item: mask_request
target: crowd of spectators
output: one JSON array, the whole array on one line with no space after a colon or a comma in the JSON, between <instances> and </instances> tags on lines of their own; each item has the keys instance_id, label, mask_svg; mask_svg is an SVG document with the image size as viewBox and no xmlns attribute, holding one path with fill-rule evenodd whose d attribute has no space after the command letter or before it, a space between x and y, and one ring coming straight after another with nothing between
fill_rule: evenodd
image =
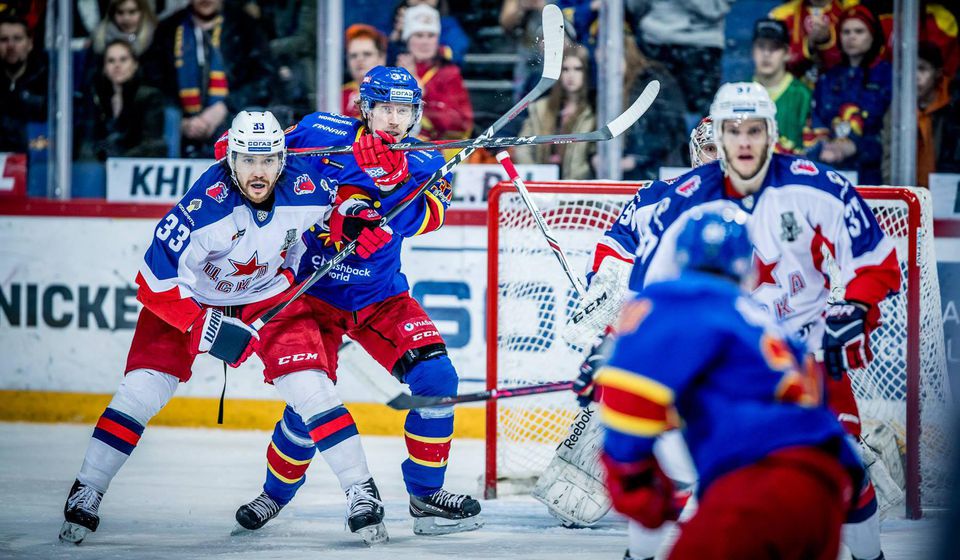
<instances>
[{"instance_id":1,"label":"crowd of spectators","mask_svg":"<svg viewBox=\"0 0 960 560\"><path fill-rule=\"evenodd\" d=\"M316 0L78 0L74 5L75 60L83 61L83 70L75 69L75 155L78 160L99 161L118 156L212 158L214 142L241 108L269 107L285 125L293 123L316 107ZM778 107L779 149L857 172L861 184L878 184L890 181L893 26L893 0L789 0L736 26L752 26L752 79L765 87ZM660 167L688 165L685 145L689 129L704 116L721 81L728 16L736 0L625 0L624 104L628 106L650 80L660 80L663 92L642 120L625 134L621 169L626 180L654 179ZM358 117L357 86L370 67L386 64L405 67L416 77L424 91L424 113L415 133L424 140L460 139L474 135L474 109L463 70L477 36L457 19L448 0L398 0L372 24L354 23L345 29L342 113ZM556 2L568 20L561 81L518 122L522 135L582 132L596 128L597 66L605 54L597 45L601 0L501 0L498 21L504 40L514 45L513 98L521 96L535 78L541 52L540 13L545 3ZM920 1L917 128L917 184L927 185L930 172L960 172L960 105L958 101L960 52L956 12L940 0ZM0 0L0 125L0 151L24 152L42 142L48 111L48 52L35 46L43 43L46 1ZM596 146L588 144L516 148L517 162L557 164L562 179L588 179L598 176Z\"/></svg>"}]
</instances>

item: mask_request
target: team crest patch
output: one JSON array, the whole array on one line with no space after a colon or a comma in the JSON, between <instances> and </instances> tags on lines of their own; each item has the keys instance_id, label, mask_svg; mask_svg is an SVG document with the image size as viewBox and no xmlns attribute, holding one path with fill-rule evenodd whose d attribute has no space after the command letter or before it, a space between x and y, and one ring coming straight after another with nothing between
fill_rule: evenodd
<instances>
[{"instance_id":1,"label":"team crest patch","mask_svg":"<svg viewBox=\"0 0 960 560\"><path fill-rule=\"evenodd\" d=\"M691 197L699 188L701 181L700 175L694 175L675 188L676 193L687 198Z\"/></svg>"},{"instance_id":2,"label":"team crest patch","mask_svg":"<svg viewBox=\"0 0 960 560\"><path fill-rule=\"evenodd\" d=\"M438 198L448 203L450 203L452 199L452 186L446 179L441 179L430 187L431 193Z\"/></svg>"},{"instance_id":3,"label":"team crest patch","mask_svg":"<svg viewBox=\"0 0 960 560\"><path fill-rule=\"evenodd\" d=\"M202 205L202 199L192 199L187 208L187 212L192 212L200 209Z\"/></svg>"},{"instance_id":4,"label":"team crest patch","mask_svg":"<svg viewBox=\"0 0 960 560\"><path fill-rule=\"evenodd\" d=\"M782 212L780 216L781 220L780 224L781 228L781 239L787 242L793 242L797 240L801 232L801 228L796 219L793 211Z\"/></svg>"},{"instance_id":5,"label":"team crest patch","mask_svg":"<svg viewBox=\"0 0 960 560\"><path fill-rule=\"evenodd\" d=\"M795 175L804 175L813 176L817 175L819 171L815 164L811 161L803 159L797 159L792 162L790 166L790 171Z\"/></svg>"},{"instance_id":6,"label":"team crest patch","mask_svg":"<svg viewBox=\"0 0 960 560\"><path fill-rule=\"evenodd\" d=\"M258 210L256 214L258 221L262 222L266 220L269 215L270 214L266 211L262 210Z\"/></svg>"},{"instance_id":7,"label":"team crest patch","mask_svg":"<svg viewBox=\"0 0 960 560\"><path fill-rule=\"evenodd\" d=\"M297 195L301 195L313 193L316 189L316 186L308 174L302 174L295 179L294 184L294 193Z\"/></svg>"},{"instance_id":8,"label":"team crest patch","mask_svg":"<svg viewBox=\"0 0 960 560\"><path fill-rule=\"evenodd\" d=\"M291 247L296 242L298 238L296 229L288 229L286 232L284 241L281 247L281 251L285 251Z\"/></svg>"},{"instance_id":9,"label":"team crest patch","mask_svg":"<svg viewBox=\"0 0 960 560\"><path fill-rule=\"evenodd\" d=\"M833 170L828 170L826 173L827 178L833 183L841 187L847 187L847 182L845 178L837 172Z\"/></svg>"},{"instance_id":10,"label":"team crest patch","mask_svg":"<svg viewBox=\"0 0 960 560\"><path fill-rule=\"evenodd\" d=\"M218 182L211 186L206 189L206 195L214 199L217 203L221 203L227 198L228 190L227 186L222 182Z\"/></svg>"}]
</instances>

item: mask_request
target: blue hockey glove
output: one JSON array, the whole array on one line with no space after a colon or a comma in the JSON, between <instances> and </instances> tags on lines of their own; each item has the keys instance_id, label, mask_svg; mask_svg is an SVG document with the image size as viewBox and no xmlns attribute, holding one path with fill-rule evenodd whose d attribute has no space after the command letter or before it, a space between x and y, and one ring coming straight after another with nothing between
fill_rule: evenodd
<instances>
[{"instance_id":1,"label":"blue hockey glove","mask_svg":"<svg viewBox=\"0 0 960 560\"><path fill-rule=\"evenodd\" d=\"M205 314L198 317L191 329L191 346L195 354L208 352L213 356L226 362L232 367L237 367L259 348L259 336L256 330L247 325L239 319L223 315L223 310L216 308L208 308Z\"/></svg>"},{"instance_id":2,"label":"blue hockey glove","mask_svg":"<svg viewBox=\"0 0 960 560\"><path fill-rule=\"evenodd\" d=\"M828 305L825 315L825 329L823 342L824 362L828 374L835 379L840 379L845 371L852 369L862 369L874 358L869 346L869 334L867 318L867 311L862 306L849 303Z\"/></svg>"}]
</instances>

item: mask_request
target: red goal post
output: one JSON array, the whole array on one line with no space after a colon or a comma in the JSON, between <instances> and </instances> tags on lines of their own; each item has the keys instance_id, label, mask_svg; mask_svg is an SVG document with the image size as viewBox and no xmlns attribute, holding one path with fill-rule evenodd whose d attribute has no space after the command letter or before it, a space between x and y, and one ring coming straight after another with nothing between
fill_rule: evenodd
<instances>
[{"instance_id":1,"label":"red goal post","mask_svg":"<svg viewBox=\"0 0 960 560\"><path fill-rule=\"evenodd\" d=\"M904 187L858 187L883 229L896 243L903 276L903 291L882 303L883 325L870 336L876 358L869 368L851 376L865 426L879 423L893 430L900 450L899 457L883 457L894 477L906 490L906 510L908 517L920 517L923 508L944 506L947 475L944 459L948 442L946 430L948 393L939 291L933 247L932 208L928 191ZM487 388L574 379L583 350L566 345L562 338L563 325L577 298L532 218L509 182L502 182L490 191L488 209ZM528 491L566 435L579 410L571 394L556 394L489 402L486 411L486 458L483 493L490 499L503 492ZM576 272L586 272L596 242L636 192L639 182L527 182L528 187Z\"/></svg>"}]
</instances>

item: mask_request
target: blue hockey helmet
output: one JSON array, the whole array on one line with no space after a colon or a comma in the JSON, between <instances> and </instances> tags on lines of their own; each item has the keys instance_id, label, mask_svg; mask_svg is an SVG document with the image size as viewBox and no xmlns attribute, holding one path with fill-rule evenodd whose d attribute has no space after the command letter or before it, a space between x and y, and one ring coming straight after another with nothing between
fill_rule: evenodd
<instances>
[{"instance_id":1,"label":"blue hockey helmet","mask_svg":"<svg viewBox=\"0 0 960 560\"><path fill-rule=\"evenodd\" d=\"M365 119L369 122L369 113L377 102L384 102L406 104L414 105L414 117L411 124L411 128L420 121L422 114L422 91L417 81L408 70L402 67L392 67L376 66L369 71L361 81L359 88L360 109Z\"/></svg>"},{"instance_id":2,"label":"blue hockey helmet","mask_svg":"<svg viewBox=\"0 0 960 560\"><path fill-rule=\"evenodd\" d=\"M678 237L676 253L680 268L686 270L696 270L718 274L731 278L739 283L753 270L753 248L745 224L747 215L739 210L727 209L721 213L711 212L691 216Z\"/></svg>"}]
</instances>

